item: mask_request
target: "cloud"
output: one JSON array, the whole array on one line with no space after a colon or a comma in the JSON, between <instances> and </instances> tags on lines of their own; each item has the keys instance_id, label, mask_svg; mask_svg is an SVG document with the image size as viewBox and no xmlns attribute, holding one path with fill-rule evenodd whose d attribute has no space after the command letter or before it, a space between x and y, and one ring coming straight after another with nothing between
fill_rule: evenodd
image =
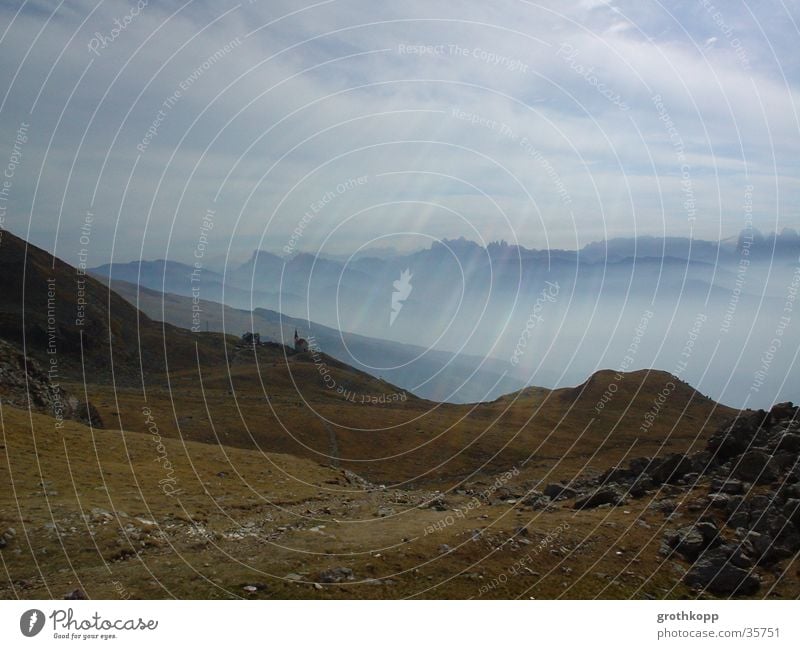
<instances>
[{"instance_id":1,"label":"cloud","mask_svg":"<svg viewBox=\"0 0 800 649\"><path fill-rule=\"evenodd\" d=\"M135 17L130 2L74 3L52 15L45 2L0 10L11 26L0 46L4 62L0 78L9 94L0 116L6 144L24 119L32 123L22 174L16 179L6 226L52 249L57 228L59 249L73 255L75 232L88 208L99 216L91 250L96 263L139 255L184 257L194 244L195 226L212 203L218 211L213 244L223 251L281 247L313 200L344 180L368 174L371 181L333 203L309 228L302 244L312 246L324 241L341 251L363 240L410 226L441 237L478 231L485 239L516 238L525 245L570 246L613 233L662 233L713 237L739 230L742 186L755 184L757 227L800 226L789 205L798 202L798 67L789 56L793 34L777 8L725 8L721 17L692 4L666 9L634 2L421 2L382 5L361 0L297 4L292 2L216 3L147 3ZM702 212L694 224L687 221L679 179L685 162ZM455 108L476 117L474 122L452 116ZM94 37L106 45L93 53L89 47ZM657 110L653 96L661 95L664 112Z\"/></svg>"}]
</instances>

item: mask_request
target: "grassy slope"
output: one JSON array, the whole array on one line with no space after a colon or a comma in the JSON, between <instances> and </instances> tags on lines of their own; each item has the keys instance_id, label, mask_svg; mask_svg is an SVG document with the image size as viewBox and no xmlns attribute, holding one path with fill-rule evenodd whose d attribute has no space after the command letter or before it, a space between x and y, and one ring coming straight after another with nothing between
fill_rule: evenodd
<instances>
[{"instance_id":1,"label":"grassy slope","mask_svg":"<svg viewBox=\"0 0 800 649\"><path fill-rule=\"evenodd\" d=\"M0 530L14 526L17 537L0 553L5 577L0 582L0 597L59 598L78 586L94 598L139 597L222 598L237 597L319 598L402 597L499 597L576 598L679 597L688 595L674 564L660 559L657 548L665 530L664 516L648 509L649 498L625 506L576 513L567 507L550 512L523 510L510 504L483 504L436 532L425 532L469 501L465 496L449 494L447 513L419 507L432 493L424 490L363 489L339 470L295 457L168 439L161 450L151 434L90 430L72 421L56 431L51 418L6 407L3 411L0 456ZM321 571L341 566L352 569L355 578L350 584L315 586ZM706 489L678 495L674 526L697 516L690 511ZM775 595L794 598L800 594L792 565L787 567ZM175 496L165 495L158 483L169 475L181 491ZM504 574L504 583L487 593L480 589ZM259 583L256 594L247 594L242 585ZM526 570L509 570L526 556ZM169 458L171 472L159 461L157 457ZM486 486L491 478L483 477L474 486ZM483 531L478 541L471 541L475 529ZM776 582L769 576L762 593Z\"/></svg>"},{"instance_id":2,"label":"grassy slope","mask_svg":"<svg viewBox=\"0 0 800 649\"><path fill-rule=\"evenodd\" d=\"M534 387L487 404L460 406L428 402L409 396L407 401L383 404L361 403L361 395L397 394L396 388L324 357L317 364L310 355L286 356L279 348L258 350L258 364L250 351L239 351L229 367L175 373L170 390L148 390L147 399L165 435L272 452L289 453L327 463L332 461L332 435L341 464L375 481L400 486L432 482L446 484L480 470L497 473L518 465L531 479L567 478L579 471L605 468L629 457L687 450L702 445L711 431L734 412L698 394L690 386L681 383L662 406L652 427L643 434L639 429L658 394L673 377L661 372L636 372L625 375L612 402L598 414L593 409L614 373L598 372L582 387L552 391ZM130 431L147 429L140 410L144 402L140 389L114 391L106 386L89 386L89 395L106 421ZM322 362L335 382L355 395L355 404L325 386L320 370Z\"/></svg>"}]
</instances>

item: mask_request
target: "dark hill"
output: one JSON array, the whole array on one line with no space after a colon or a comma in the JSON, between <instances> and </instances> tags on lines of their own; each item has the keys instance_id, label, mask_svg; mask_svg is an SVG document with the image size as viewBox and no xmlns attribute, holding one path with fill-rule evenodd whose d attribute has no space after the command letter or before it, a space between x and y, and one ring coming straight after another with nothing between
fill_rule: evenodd
<instances>
[{"instance_id":1,"label":"dark hill","mask_svg":"<svg viewBox=\"0 0 800 649\"><path fill-rule=\"evenodd\" d=\"M53 377L82 382L84 374L90 382L109 382L112 378L119 383L138 382L144 376L162 375L166 369L197 367L195 346L204 363L217 364L223 361L226 338L218 334L194 334L171 325L153 321L104 285L61 260L6 231L0 242L0 273L3 279L3 289L0 293L0 337L14 344L49 370L54 367L57 373Z\"/></svg>"}]
</instances>

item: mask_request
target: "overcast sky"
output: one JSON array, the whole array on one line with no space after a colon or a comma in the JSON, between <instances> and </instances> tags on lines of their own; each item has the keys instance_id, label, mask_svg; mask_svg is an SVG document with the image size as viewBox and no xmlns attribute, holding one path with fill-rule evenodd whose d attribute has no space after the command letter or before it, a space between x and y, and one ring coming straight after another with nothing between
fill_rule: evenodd
<instances>
[{"instance_id":1,"label":"overcast sky","mask_svg":"<svg viewBox=\"0 0 800 649\"><path fill-rule=\"evenodd\" d=\"M579 0L574 2L365 0L217 2L40 1L0 5L0 161L7 175L4 226L75 264L83 247L91 265L142 257L190 260L205 240L204 259L240 258L255 249L351 252L363 246L421 247L439 238L503 239L530 247L575 248L604 237L649 234L719 239L735 235L752 220L763 231L800 226L799 10L797 2L718 2L692 0L671 2ZM81 229L88 211L94 218L81 244Z\"/></svg>"}]
</instances>

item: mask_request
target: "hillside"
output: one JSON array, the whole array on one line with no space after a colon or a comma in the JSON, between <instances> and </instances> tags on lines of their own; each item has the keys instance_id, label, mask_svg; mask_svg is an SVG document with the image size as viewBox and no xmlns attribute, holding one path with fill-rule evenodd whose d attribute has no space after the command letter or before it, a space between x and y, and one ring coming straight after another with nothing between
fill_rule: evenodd
<instances>
[{"instance_id":1,"label":"hillside","mask_svg":"<svg viewBox=\"0 0 800 649\"><path fill-rule=\"evenodd\" d=\"M330 355L358 369L375 375L427 399L457 403L469 403L490 400L523 386L523 380L507 375L508 365L494 359L444 352L340 331L314 322L290 317L269 309L259 308L252 311L237 309L211 300L199 299L195 305L192 298L172 293L164 293L114 278L110 283L113 290L155 320L163 320L179 327L238 335L248 331L260 332L262 338L290 344L295 330L302 331L304 336L313 337L315 345ZM98 275L100 281L109 281Z\"/></svg>"},{"instance_id":2,"label":"hillside","mask_svg":"<svg viewBox=\"0 0 800 649\"><path fill-rule=\"evenodd\" d=\"M0 406L0 552L7 576L0 580L0 598L284 598L618 598L665 599L736 596L797 598L800 592L794 560L785 545L798 539L784 534L781 545L755 545L777 523L778 534L787 519L776 513L763 518L755 508L770 500L765 488L719 477L732 465L718 464L714 476L689 476L699 456L669 455L661 461L630 461L631 469L613 468L598 476L574 476L571 492L557 483L533 482L514 466L501 473L477 475L443 490L390 488L373 484L346 470L287 455L163 438L152 417L148 433L93 430L73 421L56 431L50 417ZM717 493L738 486L747 495L744 524L758 526L739 547L725 520L740 510L730 506L743 498ZM723 562L733 553L747 570ZM797 493L797 484L787 484L782 499ZM743 465L734 474L752 478ZM737 427L737 441L750 424Z\"/></svg>"},{"instance_id":3,"label":"hillside","mask_svg":"<svg viewBox=\"0 0 800 649\"><path fill-rule=\"evenodd\" d=\"M349 366L321 352L298 354L280 344L244 345L235 338L212 333L195 333L152 320L92 278L85 278L86 313L82 327L75 326L76 297L67 281L76 277L76 270L11 235L3 238L2 263L11 289L2 297L4 335L14 341L26 336L29 357L47 362L47 349L30 343L47 334L47 278L54 277L55 340L65 389L88 399L107 428L146 432L150 424L141 412L146 406L156 419L163 436L294 455L347 467L374 481L397 485L443 484L481 472L495 472L517 465L538 479L556 470L564 475L621 461L630 453L650 454L689 449L703 441L732 411L696 394L680 381L644 431L640 430L658 395L674 377L658 371L625 374L610 405L595 411L605 385L614 378L606 372L596 373L581 387L554 391L531 388L489 402L460 406L420 400L405 390ZM22 277L26 283L24 319L22 315Z\"/></svg>"},{"instance_id":4,"label":"hillside","mask_svg":"<svg viewBox=\"0 0 800 649\"><path fill-rule=\"evenodd\" d=\"M9 579L0 588L4 597L120 596L141 597L522 597L688 597L700 595L795 596L800 593L791 565L795 537L785 532L796 488L771 495L775 483L793 484L795 410L777 405L773 414L745 413L730 445L726 426L736 412L711 400L671 374L655 370L620 373L602 369L577 386L559 389L527 388L485 403L458 405L428 401L316 350L301 353L277 343L254 345L213 333L195 333L153 321L98 283L90 284L95 328L110 329L115 374L144 378L140 383L111 382L104 371L88 371L83 381L67 376L62 388L92 404L92 428L74 418L55 426L47 403L30 413L18 395L22 385L48 385L38 361L20 364L14 341L4 343L13 361L0 404L1 448L0 548ZM753 514L741 521L727 499L723 517L714 490L728 479L747 482L748 512L773 502L766 529ZM732 520L749 527L745 559L758 564L758 574L735 572ZM59 315L56 340L60 354L74 363L82 353L70 347L69 322ZM117 344L143 335L143 374L136 351L116 354ZM31 248L32 276L41 279L52 260ZM742 581L721 585L710 578L704 560ZM86 368L104 363L103 347L83 351ZM16 336L33 336L42 319L26 317ZM746 458L750 434L757 441L761 470ZM52 271L62 282L74 271L57 260ZM511 565L528 567L518 579L501 581ZM20 266L5 265L10 283L19 282ZM34 284L21 305L41 303ZM14 332L11 309L3 312L6 331ZM97 305L102 294L113 307L108 313ZM700 539L690 552L682 538Z\"/></svg>"},{"instance_id":5,"label":"hillside","mask_svg":"<svg viewBox=\"0 0 800 649\"><path fill-rule=\"evenodd\" d=\"M48 368L55 366L59 377L81 382L84 376L127 384L141 383L144 378L162 376L168 367L175 369L197 366L197 358L214 365L223 362L226 342L221 335L196 335L168 324L158 323L138 311L125 300L92 277L79 273L74 267L6 231L0 243L0 272L5 282L0 296L0 337L24 349L26 354Z\"/></svg>"}]
</instances>

